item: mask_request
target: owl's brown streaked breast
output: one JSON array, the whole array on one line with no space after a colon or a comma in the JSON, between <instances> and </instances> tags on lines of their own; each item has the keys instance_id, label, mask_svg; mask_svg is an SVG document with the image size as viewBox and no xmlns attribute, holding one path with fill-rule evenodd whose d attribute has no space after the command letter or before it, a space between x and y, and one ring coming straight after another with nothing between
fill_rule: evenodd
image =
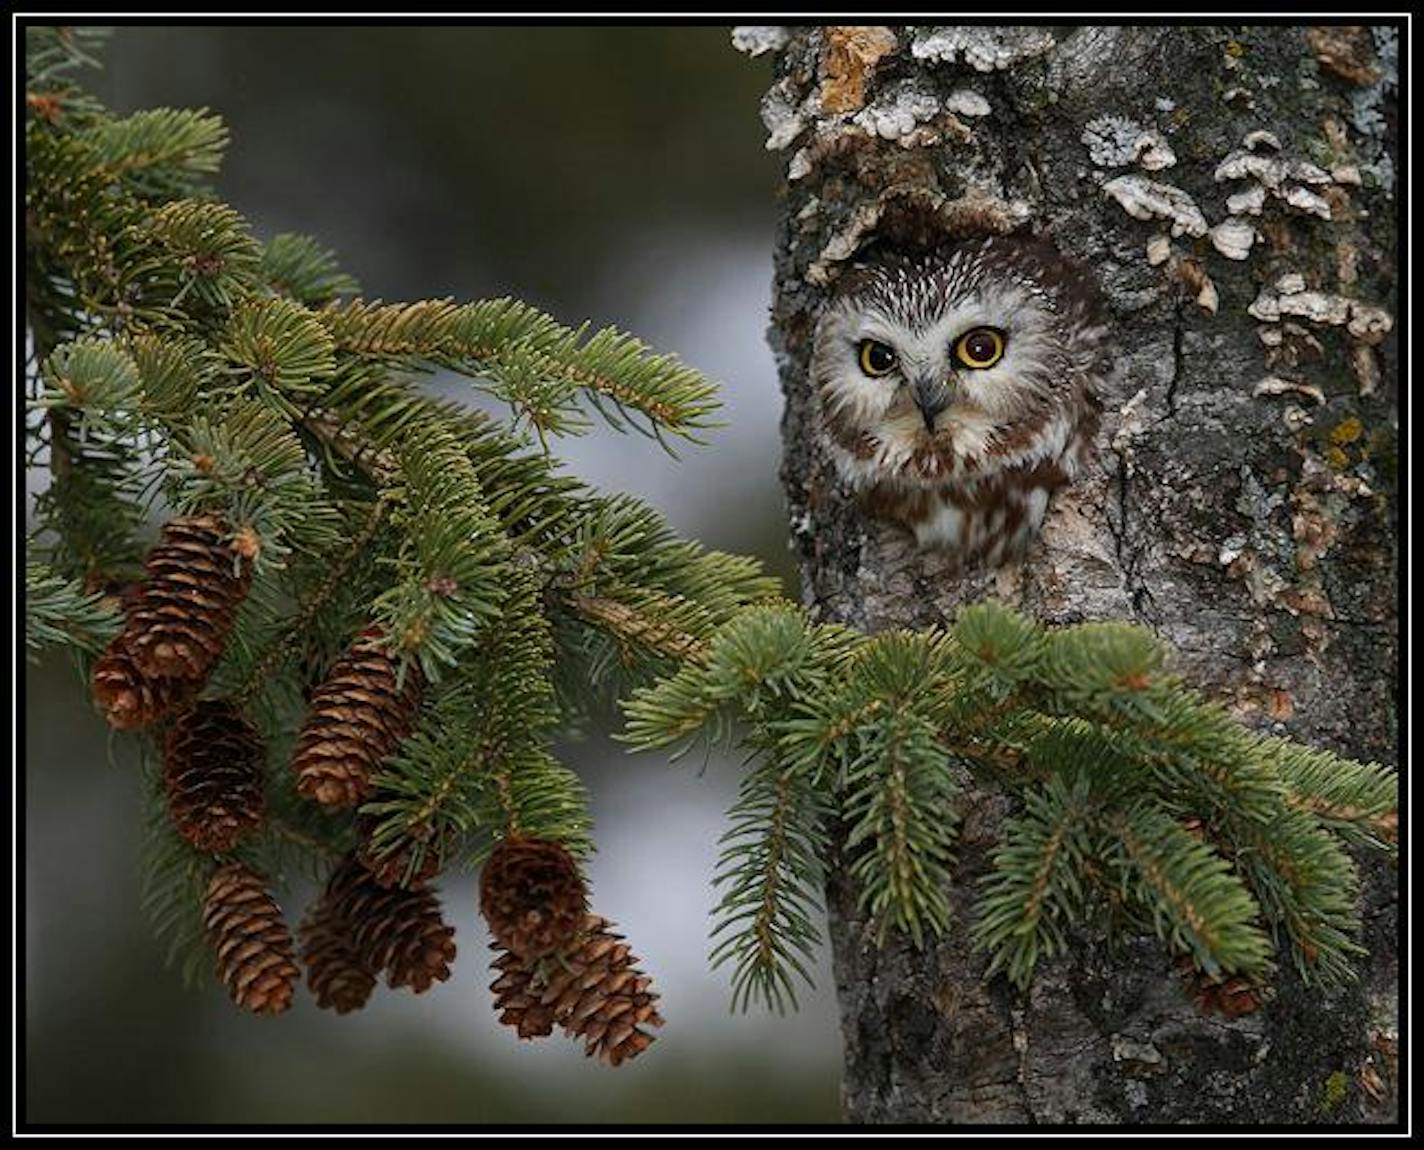
<instances>
[{"instance_id":1,"label":"owl's brown streaked breast","mask_svg":"<svg viewBox=\"0 0 1424 1150\"><path fill-rule=\"evenodd\" d=\"M896 522L914 532L920 545L942 548L958 555L964 561L986 561L994 565L1022 556L1037 533L1052 493L1070 480L1068 475L1056 460L1045 460L977 482L929 487L907 487L883 482L867 489L861 499L867 514Z\"/></svg>"}]
</instances>

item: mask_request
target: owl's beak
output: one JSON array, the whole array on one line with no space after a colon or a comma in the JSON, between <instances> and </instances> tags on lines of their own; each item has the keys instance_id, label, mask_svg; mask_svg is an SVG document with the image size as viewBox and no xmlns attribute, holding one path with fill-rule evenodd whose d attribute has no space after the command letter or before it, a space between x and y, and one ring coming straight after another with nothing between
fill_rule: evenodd
<instances>
[{"instance_id":1,"label":"owl's beak","mask_svg":"<svg viewBox=\"0 0 1424 1150\"><path fill-rule=\"evenodd\" d=\"M930 434L934 434L936 416L950 405L950 395L949 390L942 381L931 377L921 377L914 381L912 389L915 404L921 413L927 430Z\"/></svg>"}]
</instances>

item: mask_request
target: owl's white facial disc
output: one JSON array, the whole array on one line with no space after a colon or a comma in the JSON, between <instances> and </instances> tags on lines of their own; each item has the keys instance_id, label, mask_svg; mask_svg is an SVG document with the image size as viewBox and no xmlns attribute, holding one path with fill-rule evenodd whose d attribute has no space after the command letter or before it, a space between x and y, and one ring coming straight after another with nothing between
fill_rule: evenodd
<instances>
[{"instance_id":1,"label":"owl's white facial disc","mask_svg":"<svg viewBox=\"0 0 1424 1150\"><path fill-rule=\"evenodd\" d=\"M818 328L815 349L816 387L827 415L842 425L866 429L880 447L875 460L863 459L864 471L904 470L911 457L931 444L950 448L963 459L980 458L993 447L1005 427L1021 421L1043 419L1068 368L1058 340L1051 300L1038 290L1014 281L967 284L946 277L945 286L959 289L937 299L927 298L924 289L906 292L902 305L887 305L884 291L837 300L825 313ZM973 368L956 355L956 348L965 335L988 327L1003 338L1003 354L991 367ZM861 349L868 339L892 349L896 365L884 375L871 376L861 364ZM933 432L916 397L917 388L939 388L944 407L932 416ZM922 476L937 482L945 467Z\"/></svg>"}]
</instances>

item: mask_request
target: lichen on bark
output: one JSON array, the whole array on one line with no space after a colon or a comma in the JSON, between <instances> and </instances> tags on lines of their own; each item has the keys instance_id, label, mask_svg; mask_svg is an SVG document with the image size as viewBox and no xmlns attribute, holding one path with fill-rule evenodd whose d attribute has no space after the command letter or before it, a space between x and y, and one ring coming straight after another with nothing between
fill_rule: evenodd
<instances>
[{"instance_id":1,"label":"lichen on bark","mask_svg":"<svg viewBox=\"0 0 1424 1150\"><path fill-rule=\"evenodd\" d=\"M793 28L741 38L775 54L775 79L763 106L769 146L785 159L771 336L785 398L783 475L806 603L816 617L872 631L943 623L964 603L994 594L1050 623L1109 618L1147 623L1174 646L1180 672L1251 726L1383 763L1396 761L1397 411L1395 133L1397 36L1387 27L1330 35L1303 27L1057 27L1053 28ZM877 948L844 870L832 865L827 902L847 1056L845 1111L852 1122L1390 1122L1397 1031L1396 876L1388 863L1363 859L1367 959L1356 987L1325 997L1283 970L1275 1000L1239 1018L1203 1015L1188 999L1162 947L1143 939L1109 950L1088 939L1074 956L1044 965L1027 997L992 979L960 929L921 951L902 940ZM1120 363L1090 474L1055 498L1038 547L1021 567L955 576L943 556L919 552L898 527L864 519L820 447L806 376L813 328L831 284L867 242L919 245L988 230L1033 230L1096 270L1115 324ZM971 786L953 902L962 925L1009 799ZM1304 305L1301 291L1347 300L1342 318ZM1257 301L1270 291L1287 305L1264 319Z\"/></svg>"}]
</instances>

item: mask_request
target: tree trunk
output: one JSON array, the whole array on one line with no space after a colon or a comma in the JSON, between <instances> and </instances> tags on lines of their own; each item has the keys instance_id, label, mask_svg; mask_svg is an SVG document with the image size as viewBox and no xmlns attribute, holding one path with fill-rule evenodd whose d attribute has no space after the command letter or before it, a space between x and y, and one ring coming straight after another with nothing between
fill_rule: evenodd
<instances>
[{"instance_id":1,"label":"tree trunk","mask_svg":"<svg viewBox=\"0 0 1424 1150\"><path fill-rule=\"evenodd\" d=\"M1128 618L1151 626L1178 651L1178 670L1252 726L1382 763L1396 761L1396 339L1391 335L1396 249L1394 29L1284 27L829 28L738 28L733 41L750 54L775 53L776 79L763 105L770 147L786 160L771 335L786 398L783 472L807 603L818 618L873 630L936 625L971 600L993 594L1049 622ZM844 1108L850 1122L1025 1123L1394 1122L1397 983L1395 871L1363 857L1366 929L1360 983L1333 996L1302 988L1283 955L1276 999L1238 1018L1199 1011L1154 939L1041 964L1028 996L984 975L985 955L971 952L963 924L1009 798L971 790L952 899L960 926L920 951L904 938L876 947L845 871L833 865L826 895L846 1053ZM1121 362L1089 473L1056 496L1040 541L1022 566L960 577L896 526L866 518L838 479L819 437L807 374L812 332L829 287L869 238L911 245L990 229L1035 231L1095 270L1110 306Z\"/></svg>"}]
</instances>

